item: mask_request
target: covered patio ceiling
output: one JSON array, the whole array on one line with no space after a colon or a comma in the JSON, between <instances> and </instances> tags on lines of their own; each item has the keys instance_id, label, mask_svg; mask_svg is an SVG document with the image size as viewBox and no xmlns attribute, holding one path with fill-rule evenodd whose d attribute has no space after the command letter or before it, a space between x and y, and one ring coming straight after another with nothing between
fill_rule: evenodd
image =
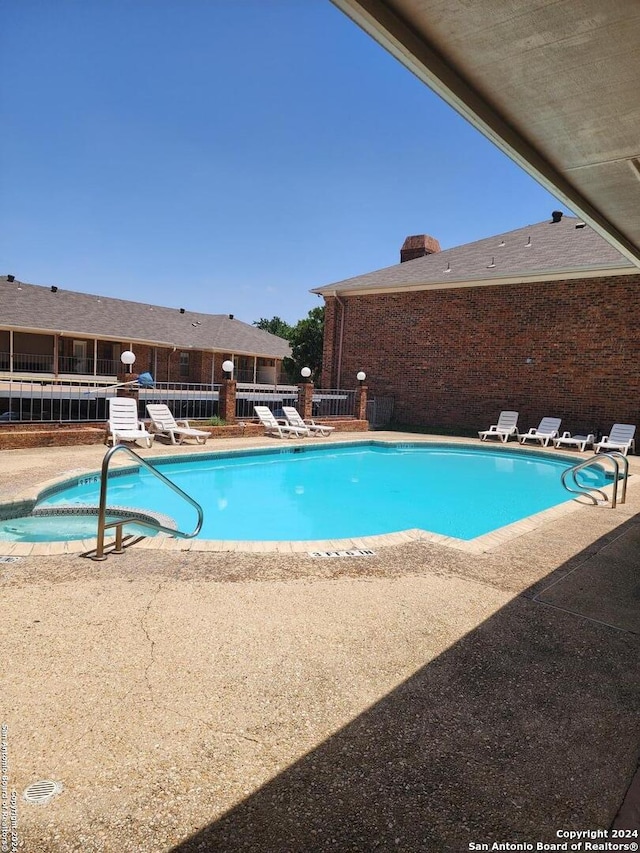
<instances>
[{"instance_id":1,"label":"covered patio ceiling","mask_svg":"<svg viewBox=\"0 0 640 853\"><path fill-rule=\"evenodd\" d=\"M640 266L640 3L633 0L415 0L331 0L335 4L549 190L580 216L633 262Z\"/></svg>"}]
</instances>

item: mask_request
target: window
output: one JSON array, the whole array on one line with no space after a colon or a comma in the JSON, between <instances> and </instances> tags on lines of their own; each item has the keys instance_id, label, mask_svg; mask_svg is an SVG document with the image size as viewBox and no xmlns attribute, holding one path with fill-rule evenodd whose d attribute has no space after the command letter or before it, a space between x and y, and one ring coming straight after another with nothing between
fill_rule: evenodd
<instances>
[{"instance_id":1,"label":"window","mask_svg":"<svg viewBox=\"0 0 640 853\"><path fill-rule=\"evenodd\" d=\"M189 377L189 366L190 368L189 360L190 352L180 352L179 371L179 375L182 377Z\"/></svg>"}]
</instances>

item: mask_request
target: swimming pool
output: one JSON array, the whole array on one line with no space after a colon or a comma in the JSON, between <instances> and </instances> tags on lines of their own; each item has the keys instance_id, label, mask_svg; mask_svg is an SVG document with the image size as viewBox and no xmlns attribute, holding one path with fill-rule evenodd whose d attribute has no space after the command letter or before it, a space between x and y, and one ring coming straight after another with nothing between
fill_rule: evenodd
<instances>
[{"instance_id":1,"label":"swimming pool","mask_svg":"<svg viewBox=\"0 0 640 853\"><path fill-rule=\"evenodd\" d=\"M154 460L164 474L204 507L204 521L200 539L253 541L343 539L419 528L466 541L571 499L571 495L561 486L560 475L574 460L533 451L437 444L386 444L370 442L348 445L292 447L235 453L205 454ZM195 511L143 468L109 479L108 504L145 509L157 509L175 519L179 529L190 530L195 526ZM89 477L46 497L37 506L98 505L99 483ZM580 472L584 482L597 486L609 482L599 467Z\"/></svg>"}]
</instances>

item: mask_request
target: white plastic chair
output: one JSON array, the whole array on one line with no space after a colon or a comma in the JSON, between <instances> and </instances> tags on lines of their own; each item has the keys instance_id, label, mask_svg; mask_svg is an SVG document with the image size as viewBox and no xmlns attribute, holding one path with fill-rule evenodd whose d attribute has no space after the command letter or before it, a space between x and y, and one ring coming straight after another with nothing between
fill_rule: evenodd
<instances>
[{"instance_id":1,"label":"white plastic chair","mask_svg":"<svg viewBox=\"0 0 640 853\"><path fill-rule=\"evenodd\" d=\"M554 439L553 440L554 447L559 448L564 446L569 447L577 447L581 452L585 451L587 446L593 446L595 439L595 435L591 433L587 434L577 434L572 436L570 432L564 430L563 435Z\"/></svg>"},{"instance_id":2,"label":"white plastic chair","mask_svg":"<svg viewBox=\"0 0 640 853\"><path fill-rule=\"evenodd\" d=\"M311 434L327 437L335 430L335 427L322 424L317 424L312 420L304 420L295 407L282 406L282 410L289 424L295 427L308 429Z\"/></svg>"},{"instance_id":3,"label":"white plastic chair","mask_svg":"<svg viewBox=\"0 0 640 853\"><path fill-rule=\"evenodd\" d=\"M617 450L626 456L631 449L635 453L635 442L634 437L636 429L636 425L624 424L614 424L609 434L603 437L602 440L594 445L594 453L598 453L601 450Z\"/></svg>"},{"instance_id":4,"label":"white plastic chair","mask_svg":"<svg viewBox=\"0 0 640 853\"><path fill-rule=\"evenodd\" d=\"M497 438L505 444L512 435L517 439L519 434L517 428L518 412L512 411L502 411L499 416L498 423L490 426L488 430L478 432L481 442L490 438Z\"/></svg>"},{"instance_id":5,"label":"white plastic chair","mask_svg":"<svg viewBox=\"0 0 640 853\"><path fill-rule=\"evenodd\" d=\"M169 408L166 404L147 404L146 408L152 423L152 431L157 435L163 435L170 438L172 444L182 444L186 438L194 438L197 444L205 444L210 435L208 432L196 429L189 426L188 420L182 419L176 420Z\"/></svg>"},{"instance_id":6,"label":"white plastic chair","mask_svg":"<svg viewBox=\"0 0 640 853\"><path fill-rule=\"evenodd\" d=\"M286 423L283 423L277 420L270 409L266 406L254 406L254 410L261 424L265 427L265 435L276 434L281 438L288 437L307 437L311 434L309 430L306 426L300 427L296 427Z\"/></svg>"},{"instance_id":7,"label":"white plastic chair","mask_svg":"<svg viewBox=\"0 0 640 853\"><path fill-rule=\"evenodd\" d=\"M537 428L532 426L527 433L520 434L519 440L522 445L528 440L532 440L539 441L544 447L548 446L549 441L558 437L561 418L545 417L540 422Z\"/></svg>"},{"instance_id":8,"label":"white plastic chair","mask_svg":"<svg viewBox=\"0 0 640 853\"><path fill-rule=\"evenodd\" d=\"M137 402L134 398L118 397L111 397L109 401L109 408L108 431L114 446L121 441L131 441L144 440L148 448L152 446L153 436L144 427L138 417Z\"/></svg>"}]
</instances>

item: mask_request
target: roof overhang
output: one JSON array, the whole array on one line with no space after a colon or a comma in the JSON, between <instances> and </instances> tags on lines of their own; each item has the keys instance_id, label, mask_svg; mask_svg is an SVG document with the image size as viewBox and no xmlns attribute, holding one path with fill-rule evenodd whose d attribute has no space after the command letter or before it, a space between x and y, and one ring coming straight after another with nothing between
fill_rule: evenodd
<instances>
[{"instance_id":1,"label":"roof overhang","mask_svg":"<svg viewBox=\"0 0 640 853\"><path fill-rule=\"evenodd\" d=\"M136 338L90 333L81 331L48 329L43 327L34 327L5 324L0 324L0 331L15 332L69 338L110 342L121 342L126 341L132 344L166 349L181 350L185 352L190 350L222 354L231 353L237 355L280 360L288 356L278 355L219 346L204 346L182 344L141 338Z\"/></svg>"},{"instance_id":2,"label":"roof overhang","mask_svg":"<svg viewBox=\"0 0 640 853\"><path fill-rule=\"evenodd\" d=\"M385 286L368 286L364 284L350 287L346 282L343 286L331 285L311 291L325 297L336 296L340 297L402 293L416 291L429 291L509 285L536 284L547 284L552 282L614 277L633 275L640 276L640 271L634 268L622 267L603 270L577 270L522 274L516 275L471 278L447 281L427 282L414 282Z\"/></svg>"},{"instance_id":3,"label":"roof overhang","mask_svg":"<svg viewBox=\"0 0 640 853\"><path fill-rule=\"evenodd\" d=\"M631 0L459 0L331 0L335 4L494 143L636 265L640 266L640 19L640 4Z\"/></svg>"}]
</instances>

